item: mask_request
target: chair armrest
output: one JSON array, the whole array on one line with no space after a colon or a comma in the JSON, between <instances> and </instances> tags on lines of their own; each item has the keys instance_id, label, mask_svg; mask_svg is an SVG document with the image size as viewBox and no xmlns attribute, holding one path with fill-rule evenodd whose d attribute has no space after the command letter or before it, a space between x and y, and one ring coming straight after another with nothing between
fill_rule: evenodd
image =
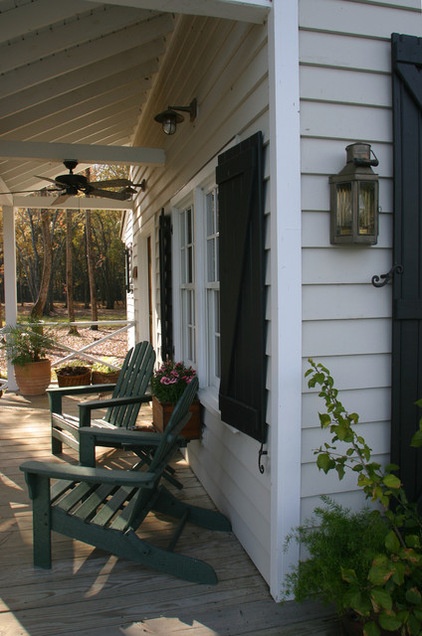
<instances>
[{"instance_id":1,"label":"chair armrest","mask_svg":"<svg viewBox=\"0 0 422 636\"><path fill-rule=\"evenodd\" d=\"M65 395L70 397L74 395L95 393L102 392L112 392L116 385L111 383L109 384L81 385L72 387L62 387L52 388L47 390L51 412L62 414L62 399Z\"/></svg>"},{"instance_id":2,"label":"chair armrest","mask_svg":"<svg viewBox=\"0 0 422 636\"><path fill-rule=\"evenodd\" d=\"M141 446L158 446L162 440L162 433L153 431L149 432L129 430L122 428L116 429L112 429L97 427L82 427L78 429L81 436L81 444L83 444L83 438L88 437L94 438L96 444L100 446L102 441L109 443L115 442L120 445Z\"/></svg>"},{"instance_id":3,"label":"chair armrest","mask_svg":"<svg viewBox=\"0 0 422 636\"><path fill-rule=\"evenodd\" d=\"M156 479L156 475L146 472L114 470L71 465L63 463L32 461L27 461L20 465L20 470L24 472L28 483L30 485L31 477L36 476L46 477L50 479L61 479L73 481L81 481L91 483L103 483L112 484L118 486L135 486L152 487ZM35 492L30 493L32 499Z\"/></svg>"},{"instance_id":4,"label":"chair armrest","mask_svg":"<svg viewBox=\"0 0 422 636\"><path fill-rule=\"evenodd\" d=\"M94 410L102 409L110 407L116 407L126 405L150 402L152 398L150 395L139 395L137 396L131 396L107 399L105 400L92 400L84 402L78 404L79 412L79 417L80 427L90 427L91 412Z\"/></svg>"},{"instance_id":5,"label":"chair armrest","mask_svg":"<svg viewBox=\"0 0 422 636\"><path fill-rule=\"evenodd\" d=\"M66 387L59 387L49 388L47 391L48 394L75 395L76 394L89 393L108 392L113 391L116 385L115 383L109 383L107 384L98 384L82 385Z\"/></svg>"}]
</instances>

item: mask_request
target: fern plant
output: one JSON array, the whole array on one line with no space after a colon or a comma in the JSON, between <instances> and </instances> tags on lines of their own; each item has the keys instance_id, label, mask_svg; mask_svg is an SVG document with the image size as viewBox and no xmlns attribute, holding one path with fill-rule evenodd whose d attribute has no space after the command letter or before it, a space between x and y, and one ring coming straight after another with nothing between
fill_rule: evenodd
<instances>
[{"instance_id":1,"label":"fern plant","mask_svg":"<svg viewBox=\"0 0 422 636\"><path fill-rule=\"evenodd\" d=\"M37 362L43 360L49 352L57 348L57 344L55 340L49 336L42 322L36 319L30 318L27 322L14 325L7 325L1 330L2 336L0 347L4 349L6 353L6 357L15 365L23 365L32 362Z\"/></svg>"}]
</instances>

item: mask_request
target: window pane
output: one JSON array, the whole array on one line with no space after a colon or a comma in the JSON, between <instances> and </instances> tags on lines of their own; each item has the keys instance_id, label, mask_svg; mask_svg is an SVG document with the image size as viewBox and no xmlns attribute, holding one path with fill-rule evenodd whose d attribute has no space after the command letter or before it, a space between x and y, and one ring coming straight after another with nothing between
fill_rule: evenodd
<instances>
[{"instance_id":1,"label":"window pane","mask_svg":"<svg viewBox=\"0 0 422 636\"><path fill-rule=\"evenodd\" d=\"M216 191L214 189L206 195L206 220L207 234L206 238L207 242L207 282L216 282L218 279L218 255L217 251L218 247L217 210L217 202Z\"/></svg>"}]
</instances>

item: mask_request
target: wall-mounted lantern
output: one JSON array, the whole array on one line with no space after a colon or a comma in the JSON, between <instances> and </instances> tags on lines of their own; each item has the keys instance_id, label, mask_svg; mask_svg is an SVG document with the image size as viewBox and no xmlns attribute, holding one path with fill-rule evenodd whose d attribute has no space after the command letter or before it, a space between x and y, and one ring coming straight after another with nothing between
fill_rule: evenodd
<instances>
[{"instance_id":1,"label":"wall-mounted lantern","mask_svg":"<svg viewBox=\"0 0 422 636\"><path fill-rule=\"evenodd\" d=\"M197 104L197 100L195 97L188 106L168 106L167 110L160 113L154 117L155 121L161 124L163 132L168 135L172 135L176 132L177 124L178 124L184 121L184 117L175 111L187 112L189 114L190 122L192 122L196 119L198 110Z\"/></svg>"},{"instance_id":2,"label":"wall-mounted lantern","mask_svg":"<svg viewBox=\"0 0 422 636\"><path fill-rule=\"evenodd\" d=\"M378 231L378 175L373 172L372 166L378 166L378 161L371 149L370 144L357 142L346 147L347 159L346 166L336 175L330 176L331 220L331 227L330 240L332 244L362 244L373 245L377 243Z\"/></svg>"}]
</instances>

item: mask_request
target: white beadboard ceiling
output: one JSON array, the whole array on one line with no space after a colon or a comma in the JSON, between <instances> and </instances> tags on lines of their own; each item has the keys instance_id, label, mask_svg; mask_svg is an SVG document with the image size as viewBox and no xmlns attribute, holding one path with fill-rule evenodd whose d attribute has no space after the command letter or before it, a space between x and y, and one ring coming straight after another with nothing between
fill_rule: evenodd
<instances>
[{"instance_id":1,"label":"white beadboard ceiling","mask_svg":"<svg viewBox=\"0 0 422 636\"><path fill-rule=\"evenodd\" d=\"M160 63L170 42L177 18L176 12L203 15L205 6L207 15L256 22L265 20L271 0L108 0L101 2L88 0L0 0L0 192L36 189L49 185L33 175L51 178L67 170L60 163L65 159L77 159L82 163L140 163L163 164L165 155L161 149L131 148L142 110L160 70Z\"/></svg>"}]
</instances>

